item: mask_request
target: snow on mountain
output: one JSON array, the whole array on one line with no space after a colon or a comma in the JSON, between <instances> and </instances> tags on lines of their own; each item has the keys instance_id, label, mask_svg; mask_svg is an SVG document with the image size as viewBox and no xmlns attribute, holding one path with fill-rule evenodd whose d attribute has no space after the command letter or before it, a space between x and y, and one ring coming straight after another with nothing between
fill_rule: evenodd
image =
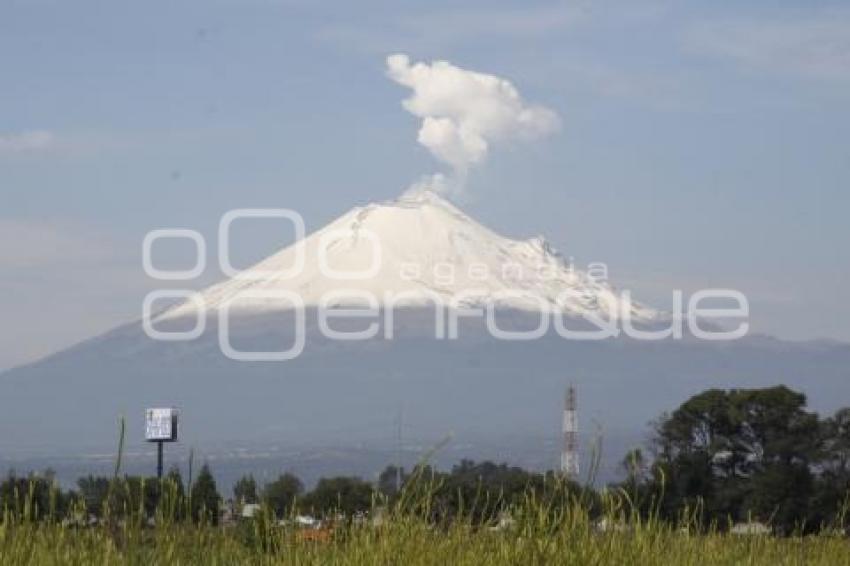
<instances>
[{"instance_id":1,"label":"snow on mountain","mask_svg":"<svg viewBox=\"0 0 850 566\"><path fill-rule=\"evenodd\" d=\"M541 237L524 240L507 239L479 223L431 190L411 190L394 200L354 208L326 226L231 278L201 291L199 296L208 311L214 312L226 305L235 311L262 311L291 309L293 304L279 294L295 293L307 308L362 305L373 298L373 306L417 307L438 304L451 308L489 305L532 311L546 310L574 316L587 315L616 318L628 308L634 321L647 322L660 319L663 313L634 302L626 304L614 287L576 268ZM200 303L189 300L161 313L155 321L190 316Z\"/></svg>"}]
</instances>

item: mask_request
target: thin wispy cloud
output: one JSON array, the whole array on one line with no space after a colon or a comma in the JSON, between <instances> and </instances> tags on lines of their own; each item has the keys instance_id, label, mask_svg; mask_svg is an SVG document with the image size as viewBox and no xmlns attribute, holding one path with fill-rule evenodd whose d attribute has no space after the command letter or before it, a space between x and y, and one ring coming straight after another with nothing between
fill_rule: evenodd
<instances>
[{"instance_id":1,"label":"thin wispy cloud","mask_svg":"<svg viewBox=\"0 0 850 566\"><path fill-rule=\"evenodd\" d=\"M111 258L115 254L106 237L84 227L67 222L50 222L32 219L0 219L0 265L7 269L16 269L43 266L66 266L70 264L86 264L97 263Z\"/></svg>"},{"instance_id":2,"label":"thin wispy cloud","mask_svg":"<svg viewBox=\"0 0 850 566\"><path fill-rule=\"evenodd\" d=\"M565 29L583 19L585 15L581 9L562 3L549 5L508 9L496 9L485 11L456 10L430 13L401 19L399 25L422 36L428 36L444 42L451 42L459 40L471 40L489 37L514 38L535 37Z\"/></svg>"},{"instance_id":3,"label":"thin wispy cloud","mask_svg":"<svg viewBox=\"0 0 850 566\"><path fill-rule=\"evenodd\" d=\"M824 80L850 82L850 10L834 10L803 18L788 18L780 20L730 20L702 23L691 28L685 38L686 44L692 51L732 60L747 68Z\"/></svg>"},{"instance_id":4,"label":"thin wispy cloud","mask_svg":"<svg viewBox=\"0 0 850 566\"><path fill-rule=\"evenodd\" d=\"M11 153L30 152L47 150L55 146L56 142L56 136L51 132L44 130L33 130L27 131L7 133L0 133L0 153Z\"/></svg>"},{"instance_id":5,"label":"thin wispy cloud","mask_svg":"<svg viewBox=\"0 0 850 566\"><path fill-rule=\"evenodd\" d=\"M154 142L143 134L132 132L119 132L104 130L82 130L57 132L45 129L34 129L15 132L0 132L0 156L48 155L52 157L61 156L77 156L95 154L108 150L130 149L134 147L149 145Z\"/></svg>"},{"instance_id":6,"label":"thin wispy cloud","mask_svg":"<svg viewBox=\"0 0 850 566\"><path fill-rule=\"evenodd\" d=\"M369 26L353 25L348 22L339 22L326 25L317 31L316 36L320 41L339 44L368 53L384 53L401 49L420 51L441 50L453 45L478 42L489 39L514 40L526 38L537 40L546 35L567 29L583 20L586 16L584 10L578 7L559 2L547 5L524 7L520 9L492 7L484 10L455 9L438 11L432 10L414 14L390 14L386 17L373 20Z\"/></svg>"},{"instance_id":7,"label":"thin wispy cloud","mask_svg":"<svg viewBox=\"0 0 850 566\"><path fill-rule=\"evenodd\" d=\"M598 101L610 100L619 105L631 105L655 111L682 111L699 109L705 106L705 94L698 85L699 75L685 66L668 69L661 71L650 66L629 66L609 63L594 54L582 53L568 53L559 58L539 62L536 68L522 71L525 78L541 85L548 79L551 85L566 96L579 96Z\"/></svg>"}]
</instances>

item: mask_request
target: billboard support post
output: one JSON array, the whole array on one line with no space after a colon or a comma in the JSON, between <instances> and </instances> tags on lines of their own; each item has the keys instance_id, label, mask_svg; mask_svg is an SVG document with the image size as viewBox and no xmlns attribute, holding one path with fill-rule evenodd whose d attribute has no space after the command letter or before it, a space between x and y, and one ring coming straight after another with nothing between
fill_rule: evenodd
<instances>
[{"instance_id":1,"label":"billboard support post","mask_svg":"<svg viewBox=\"0 0 850 566\"><path fill-rule=\"evenodd\" d=\"M157 476L158 480L162 480L163 474L163 462L164 442L160 439L157 443Z\"/></svg>"}]
</instances>

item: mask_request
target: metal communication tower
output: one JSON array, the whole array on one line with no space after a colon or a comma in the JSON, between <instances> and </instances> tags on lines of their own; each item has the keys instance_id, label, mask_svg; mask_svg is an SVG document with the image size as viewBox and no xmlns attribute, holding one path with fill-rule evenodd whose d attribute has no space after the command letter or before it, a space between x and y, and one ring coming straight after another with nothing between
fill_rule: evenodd
<instances>
[{"instance_id":1,"label":"metal communication tower","mask_svg":"<svg viewBox=\"0 0 850 566\"><path fill-rule=\"evenodd\" d=\"M561 471L563 475L571 479L577 479L579 474L578 437L577 402L576 391L575 386L571 385L566 390L563 418L563 445L561 457Z\"/></svg>"}]
</instances>

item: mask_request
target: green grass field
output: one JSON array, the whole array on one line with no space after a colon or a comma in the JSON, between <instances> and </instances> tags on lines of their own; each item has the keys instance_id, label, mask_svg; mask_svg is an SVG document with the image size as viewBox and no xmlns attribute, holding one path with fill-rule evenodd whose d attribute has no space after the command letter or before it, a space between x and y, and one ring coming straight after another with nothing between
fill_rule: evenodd
<instances>
[{"instance_id":1,"label":"green grass field","mask_svg":"<svg viewBox=\"0 0 850 566\"><path fill-rule=\"evenodd\" d=\"M734 537L718 535L691 536L658 530L642 530L631 533L596 534L585 529L552 529L544 533L532 528L522 528L514 532L473 531L460 525L444 531L432 529L424 523L408 522L377 529L351 529L337 534L333 542L298 542L286 533L267 534L251 542L232 529L183 527L147 531L124 529L111 533L101 529L75 531L56 526L7 527L0 529L0 564L228 564L243 563L296 564L539 564L730 564L814 564L833 565L850 563L850 547L845 540L823 537L779 539L768 537Z\"/></svg>"},{"instance_id":2,"label":"green grass field","mask_svg":"<svg viewBox=\"0 0 850 566\"><path fill-rule=\"evenodd\" d=\"M142 519L140 514L126 513L93 527L75 527L60 521L28 519L28 509L15 514L7 510L0 525L0 565L27 564L315 564L433 564L443 566L458 564L655 564L661 565L750 564L850 564L850 542L846 537L826 535L789 537L729 535L710 527L698 533L695 525L684 519L679 526L652 520L642 520L609 501L601 517L611 528L601 528L599 515L593 517L579 499L559 506L529 498L511 509L509 524L498 526L498 520L473 523L465 514L450 521L433 521L427 497L414 502L404 497L389 507L382 507L381 520L342 521L319 538L291 527L279 526L267 511L257 518L228 526L197 525L170 519L172 513L158 510L154 521Z\"/></svg>"}]
</instances>

